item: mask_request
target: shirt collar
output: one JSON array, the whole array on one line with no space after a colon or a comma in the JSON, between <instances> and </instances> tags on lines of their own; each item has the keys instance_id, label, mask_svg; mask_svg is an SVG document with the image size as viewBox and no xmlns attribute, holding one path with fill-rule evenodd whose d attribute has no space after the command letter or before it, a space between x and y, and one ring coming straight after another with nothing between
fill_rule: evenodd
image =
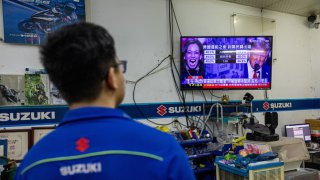
<instances>
[{"instance_id":1,"label":"shirt collar","mask_svg":"<svg viewBox=\"0 0 320 180\"><path fill-rule=\"evenodd\" d=\"M124 119L131 120L130 116L123 112L122 110L113 108L103 107L81 107L83 108L78 108L70 110L66 113L60 124L61 125L65 124L66 123L72 122L80 120L92 119L101 118L111 118Z\"/></svg>"},{"instance_id":2,"label":"shirt collar","mask_svg":"<svg viewBox=\"0 0 320 180\"><path fill-rule=\"evenodd\" d=\"M249 60L247 64L249 65L247 65L248 69L248 75L249 79L251 77L253 77L254 71L254 70L251 66ZM261 78L262 68L260 68L260 69L256 71L260 77L257 78Z\"/></svg>"}]
</instances>

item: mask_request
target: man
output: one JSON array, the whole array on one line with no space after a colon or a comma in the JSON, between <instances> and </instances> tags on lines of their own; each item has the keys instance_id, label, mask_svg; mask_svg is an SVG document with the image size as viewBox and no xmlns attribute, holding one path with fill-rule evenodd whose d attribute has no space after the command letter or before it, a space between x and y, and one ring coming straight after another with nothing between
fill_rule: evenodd
<instances>
[{"instance_id":1,"label":"man","mask_svg":"<svg viewBox=\"0 0 320 180\"><path fill-rule=\"evenodd\" d=\"M182 148L170 135L136 122L123 112L115 108L122 102L125 93L124 78L121 69L122 64L117 58L113 38L104 28L90 23L80 23L66 26L49 36L47 42L41 49L41 60L51 80L59 90L69 105L71 110L67 113L57 129L39 141L27 154L18 169L15 179L44 179L48 180L67 179L149 179L194 179L194 175Z\"/></svg>"},{"instance_id":2,"label":"man","mask_svg":"<svg viewBox=\"0 0 320 180\"><path fill-rule=\"evenodd\" d=\"M268 60L269 54L271 49L270 44L262 40L254 42L253 42L251 46L252 48L250 52L249 53L249 60L247 64L247 68L244 68L244 78L250 78L257 79L264 78L268 79L268 82L270 82L270 75L271 77L270 66L271 60Z\"/></svg>"}]
</instances>

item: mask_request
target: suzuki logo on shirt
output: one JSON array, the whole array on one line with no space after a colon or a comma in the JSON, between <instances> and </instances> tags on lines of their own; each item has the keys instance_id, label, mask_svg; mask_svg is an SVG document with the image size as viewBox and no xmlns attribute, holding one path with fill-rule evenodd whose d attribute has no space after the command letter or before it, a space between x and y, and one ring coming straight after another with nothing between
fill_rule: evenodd
<instances>
[{"instance_id":1,"label":"suzuki logo on shirt","mask_svg":"<svg viewBox=\"0 0 320 180\"><path fill-rule=\"evenodd\" d=\"M9 113L0 113L0 121L20 121L37 120L51 120L56 118L55 113L55 112L51 111L53 112L27 112Z\"/></svg>"},{"instance_id":2,"label":"suzuki logo on shirt","mask_svg":"<svg viewBox=\"0 0 320 180\"><path fill-rule=\"evenodd\" d=\"M76 149L81 152L82 152L86 151L89 147L89 140L86 138L80 137L82 138L79 138L76 142Z\"/></svg>"},{"instance_id":3,"label":"suzuki logo on shirt","mask_svg":"<svg viewBox=\"0 0 320 180\"><path fill-rule=\"evenodd\" d=\"M85 174L98 173L102 172L102 166L100 162L96 162L98 163L88 163L84 164L84 163L79 164L75 164L68 166L62 166L60 169L60 174L63 176L70 176L80 174Z\"/></svg>"}]
</instances>

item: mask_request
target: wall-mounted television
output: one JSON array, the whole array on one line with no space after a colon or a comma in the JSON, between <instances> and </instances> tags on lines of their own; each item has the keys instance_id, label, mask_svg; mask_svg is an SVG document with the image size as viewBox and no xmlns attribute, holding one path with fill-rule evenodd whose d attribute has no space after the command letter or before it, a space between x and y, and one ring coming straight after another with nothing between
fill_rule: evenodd
<instances>
[{"instance_id":1,"label":"wall-mounted television","mask_svg":"<svg viewBox=\"0 0 320 180\"><path fill-rule=\"evenodd\" d=\"M180 86L182 90L207 90L224 89L243 90L250 89L267 90L271 89L272 65L272 46L273 40L272 36L182 36L180 39L180 55L181 59L180 68Z\"/></svg>"}]
</instances>

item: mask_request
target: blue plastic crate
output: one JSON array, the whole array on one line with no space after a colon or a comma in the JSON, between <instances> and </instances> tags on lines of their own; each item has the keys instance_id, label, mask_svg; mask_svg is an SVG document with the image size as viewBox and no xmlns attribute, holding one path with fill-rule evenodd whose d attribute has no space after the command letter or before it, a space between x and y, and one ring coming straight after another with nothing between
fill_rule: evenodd
<instances>
[{"instance_id":1,"label":"blue plastic crate","mask_svg":"<svg viewBox=\"0 0 320 180\"><path fill-rule=\"evenodd\" d=\"M285 164L282 162L272 162L265 164L250 166L249 165L247 169L242 169L238 168L228 165L224 164L220 162L218 162L224 158L221 156L217 156L215 160L215 164L221 169L225 171L245 177L248 177L249 175L249 171L251 170L255 170L271 168L276 167L282 166Z\"/></svg>"}]
</instances>

